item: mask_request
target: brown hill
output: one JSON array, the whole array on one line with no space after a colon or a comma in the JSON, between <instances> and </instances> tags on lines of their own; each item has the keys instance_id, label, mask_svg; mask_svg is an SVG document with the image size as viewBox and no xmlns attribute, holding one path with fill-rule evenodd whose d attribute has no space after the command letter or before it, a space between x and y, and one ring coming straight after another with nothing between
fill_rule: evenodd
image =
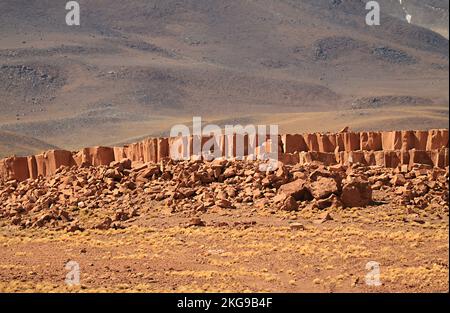
<instances>
[{"instance_id":1,"label":"brown hill","mask_svg":"<svg viewBox=\"0 0 450 313\"><path fill-rule=\"evenodd\" d=\"M381 27L368 27L365 23L365 1L316 0L300 1L287 0L237 1L226 3L222 1L200 0L177 1L173 0L155 1L81 0L81 27L68 27L64 21L66 12L62 2L53 0L35 2L6 0L0 3L2 34L0 41L0 130L33 137L69 149L98 144L108 145L147 135L158 135L167 131L176 122L190 121L194 114L209 120L259 122L289 124L284 131L314 131L325 125L317 122L303 126L302 117L313 117L314 121L327 120L327 129L332 130L342 124L354 123L358 128L371 116L369 129L389 127L412 128L411 121L426 128L447 126L448 118L448 40L435 32L407 22L396 15L393 8L383 15ZM379 107L354 108L354 103L368 103L380 97L396 100ZM284 122L287 113L291 121Z\"/></svg>"},{"instance_id":2,"label":"brown hill","mask_svg":"<svg viewBox=\"0 0 450 313\"><path fill-rule=\"evenodd\" d=\"M13 133L0 131L0 158L2 158L14 154L21 156L24 156L37 153L44 150L53 149L57 149L58 147L49 144L37 139L31 137L27 137L22 135L18 135Z\"/></svg>"}]
</instances>

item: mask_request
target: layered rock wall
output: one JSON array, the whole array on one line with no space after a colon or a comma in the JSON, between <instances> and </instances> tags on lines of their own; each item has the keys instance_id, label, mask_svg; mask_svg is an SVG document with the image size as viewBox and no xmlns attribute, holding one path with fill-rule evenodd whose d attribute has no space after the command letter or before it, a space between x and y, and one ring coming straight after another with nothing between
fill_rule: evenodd
<instances>
[{"instance_id":1,"label":"layered rock wall","mask_svg":"<svg viewBox=\"0 0 450 313\"><path fill-rule=\"evenodd\" d=\"M449 165L448 145L449 141L449 134L448 129L437 129L428 131L417 130L372 132L317 133L309 134L286 134L278 137L278 147L273 147L274 139L268 136L262 140L256 136L240 135L223 135L217 142L214 137L190 138L148 138L142 141L121 147L97 147L85 148L76 152L60 150L52 150L37 155L25 157L11 157L0 160L0 179L15 179L21 181L31 178L53 175L61 166L93 166L108 165L112 162L128 159L134 162L145 163L151 162L157 163L177 155L186 159L195 158L209 159L220 156L230 158L237 157L241 154L236 149L242 144L244 157L252 161L261 154L277 151L279 160L287 164L305 164L313 162L320 162L328 165L335 164L360 163L371 166L379 166L393 168L400 166L406 166L411 167L415 164L422 164L443 168ZM195 142L202 147L207 147L207 153L199 154L195 153Z\"/></svg>"}]
</instances>

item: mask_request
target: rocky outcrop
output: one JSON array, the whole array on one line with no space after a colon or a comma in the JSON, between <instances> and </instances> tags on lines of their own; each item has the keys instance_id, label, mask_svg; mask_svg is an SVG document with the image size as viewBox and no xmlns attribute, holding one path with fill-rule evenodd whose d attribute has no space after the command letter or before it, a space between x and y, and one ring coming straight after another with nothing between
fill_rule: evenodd
<instances>
[{"instance_id":1,"label":"rocky outcrop","mask_svg":"<svg viewBox=\"0 0 450 313\"><path fill-rule=\"evenodd\" d=\"M16 156L4 159L0 161L0 176L3 177L13 179L20 181L27 179L29 177L28 164L28 159L25 157L14 157Z\"/></svg>"},{"instance_id":2,"label":"rocky outcrop","mask_svg":"<svg viewBox=\"0 0 450 313\"><path fill-rule=\"evenodd\" d=\"M215 160L211 162L163 160L160 164L149 163L133 167L129 158L96 167L73 166L60 168L51 176L19 182L14 180L0 181L0 222L4 225L12 225L23 228L64 229L69 232L87 229L107 230L127 227L133 219L153 215L157 212L164 214L182 213L186 217L192 217L192 226L203 226L198 218L209 211L226 215L228 210L242 209L262 211L265 216L281 211L305 211L306 216L316 210L326 210L320 223L331 219L326 212L354 207L372 206L371 211L376 212L380 200L387 201L394 206L400 206L408 210L427 210L445 216L448 212L448 169L431 168L417 164L411 169L402 167L394 169L379 167L370 167L359 164L326 166L314 163L303 165L279 165L278 170L262 172L258 170L260 161ZM26 162L27 158L22 158L21 162Z\"/></svg>"},{"instance_id":3,"label":"rocky outcrop","mask_svg":"<svg viewBox=\"0 0 450 313\"><path fill-rule=\"evenodd\" d=\"M38 176L49 176L55 174L56 170L63 166L71 166L76 165L76 163L71 152L62 150L52 150L39 155L36 155L37 173Z\"/></svg>"},{"instance_id":4,"label":"rocky outcrop","mask_svg":"<svg viewBox=\"0 0 450 313\"><path fill-rule=\"evenodd\" d=\"M134 143L120 147L97 147L85 148L76 152L57 150L48 151L38 155L26 157L12 157L0 160L0 178L5 180L14 179L20 181L30 178L35 179L40 176L48 176L54 174L58 168L75 166L95 166L108 165L112 162L128 159L137 164L148 163L158 163L178 156L183 160L196 159L211 160L218 157L235 158L240 156L238 146L242 148L244 159L255 160L264 154L273 153L278 154L278 160L290 165L298 164L321 163L326 165L343 164L353 164L357 163L367 166L378 166L392 168L405 165L411 168L416 164L422 164L430 166L443 168L449 166L448 153L448 144L449 138L448 129L439 129L427 131L417 131L351 132L347 128L338 133L287 134L273 138L267 136L262 140L258 136L244 135L223 135L216 141L213 137L163 138L148 138L140 142ZM198 142L200 147L207 146L206 153L195 153L194 146ZM274 147L276 138L279 144Z\"/></svg>"},{"instance_id":5,"label":"rocky outcrop","mask_svg":"<svg viewBox=\"0 0 450 313\"><path fill-rule=\"evenodd\" d=\"M75 164L79 166L83 165L88 166L93 166L108 165L115 160L114 149L110 147L95 147L91 148L85 148L80 151L74 155ZM72 164L63 164L66 166L70 166Z\"/></svg>"}]
</instances>

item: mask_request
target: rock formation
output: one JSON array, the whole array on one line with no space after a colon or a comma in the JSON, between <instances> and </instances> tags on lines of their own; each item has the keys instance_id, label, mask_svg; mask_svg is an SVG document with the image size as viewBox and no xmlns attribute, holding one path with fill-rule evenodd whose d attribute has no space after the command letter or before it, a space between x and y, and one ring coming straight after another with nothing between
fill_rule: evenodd
<instances>
[{"instance_id":1,"label":"rock formation","mask_svg":"<svg viewBox=\"0 0 450 313\"><path fill-rule=\"evenodd\" d=\"M307 164L313 162L319 162L326 165L358 163L369 166L378 166L390 168L406 165L411 168L416 164L422 164L443 168L448 166L448 145L449 139L448 128L426 131L351 132L347 130L339 133L287 134L279 136L279 146L274 148L269 137L258 146L247 136L238 135L221 137L219 142L211 142L211 138L207 137L199 138L202 147L208 145L207 155L194 155L194 138L149 138L139 142L120 147L97 147L85 148L76 152L57 150L48 151L38 155L26 157L11 157L0 160L0 179L21 181L31 178L53 175L57 169L63 166L93 166L108 165L112 162L128 159L135 163L157 163L170 159L174 151L186 159L212 159L212 156L223 156L227 158L233 158L239 155L236 150L238 145L242 142L244 158L255 160L259 154L271 151L277 151L279 160L285 164ZM221 151L213 151L218 147Z\"/></svg>"}]
</instances>

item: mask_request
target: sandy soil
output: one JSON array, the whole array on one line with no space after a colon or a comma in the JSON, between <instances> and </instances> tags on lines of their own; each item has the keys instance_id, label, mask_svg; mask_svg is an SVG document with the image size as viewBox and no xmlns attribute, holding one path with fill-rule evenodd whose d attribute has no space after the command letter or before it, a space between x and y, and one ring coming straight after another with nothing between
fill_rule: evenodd
<instances>
[{"instance_id":1,"label":"sandy soil","mask_svg":"<svg viewBox=\"0 0 450 313\"><path fill-rule=\"evenodd\" d=\"M298 213L274 212L259 212L251 208L231 210L215 210L201 215L207 226L201 227L186 226L190 220L181 213L164 213L155 207L154 212L127 222L128 228L121 230L89 230L71 233L41 229L20 230L6 226L0 228L0 292L95 292L99 291L120 292L242 292L246 291L261 292L448 292L449 218L435 213L408 214L405 208L385 204L361 209L332 209L328 211L333 220L322 223L316 222L324 212L305 209ZM370 260L380 263L381 286L367 286L364 280L368 272L365 266ZM69 287L65 282L68 272L64 267L68 261L77 261L80 267L80 285ZM302 223L305 229L291 229L290 223Z\"/></svg>"}]
</instances>

